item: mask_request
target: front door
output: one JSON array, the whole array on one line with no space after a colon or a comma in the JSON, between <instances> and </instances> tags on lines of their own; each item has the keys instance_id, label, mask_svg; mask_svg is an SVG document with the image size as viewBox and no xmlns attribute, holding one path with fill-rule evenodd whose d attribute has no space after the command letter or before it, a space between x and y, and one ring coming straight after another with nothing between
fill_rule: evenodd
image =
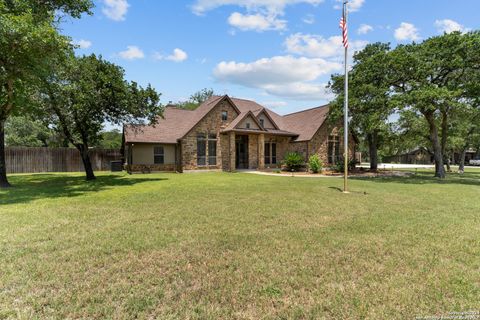
<instances>
[{"instance_id":1,"label":"front door","mask_svg":"<svg viewBox=\"0 0 480 320\"><path fill-rule=\"evenodd\" d=\"M236 169L248 169L248 136L246 135L241 135L236 137Z\"/></svg>"}]
</instances>

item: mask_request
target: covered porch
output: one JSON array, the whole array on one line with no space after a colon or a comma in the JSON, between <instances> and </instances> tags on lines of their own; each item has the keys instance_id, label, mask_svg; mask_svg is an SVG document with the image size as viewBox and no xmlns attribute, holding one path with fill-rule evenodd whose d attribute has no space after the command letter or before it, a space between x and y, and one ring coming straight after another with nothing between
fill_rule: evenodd
<instances>
[{"instance_id":1,"label":"covered porch","mask_svg":"<svg viewBox=\"0 0 480 320\"><path fill-rule=\"evenodd\" d=\"M222 148L223 160L222 167L224 171L249 170L261 170L269 168L276 168L280 167L282 159L287 151L290 137L286 136L280 136L261 131L256 132L241 130L237 130L222 134Z\"/></svg>"}]
</instances>

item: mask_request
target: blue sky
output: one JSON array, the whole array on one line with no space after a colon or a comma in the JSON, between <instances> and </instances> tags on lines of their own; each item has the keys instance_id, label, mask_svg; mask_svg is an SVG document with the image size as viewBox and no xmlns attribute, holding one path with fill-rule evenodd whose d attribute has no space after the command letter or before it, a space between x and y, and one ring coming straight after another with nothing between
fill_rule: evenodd
<instances>
[{"instance_id":1,"label":"blue sky","mask_svg":"<svg viewBox=\"0 0 480 320\"><path fill-rule=\"evenodd\" d=\"M63 31L79 45L78 54L101 54L105 58L122 66L126 71L127 78L143 85L150 83L162 94L162 102L186 100L193 92L203 88L213 88L217 94L228 94L235 97L252 99L283 114L324 104L332 97L324 88L332 73L340 73L342 69L342 49L338 24L341 13L337 7L340 3L336 0L97 0L93 16L86 16L79 20L67 19L62 25ZM351 0L351 11L349 25L349 37L352 51L373 42L391 42L393 46L423 39L454 30L466 31L479 28L480 0Z\"/></svg>"}]
</instances>

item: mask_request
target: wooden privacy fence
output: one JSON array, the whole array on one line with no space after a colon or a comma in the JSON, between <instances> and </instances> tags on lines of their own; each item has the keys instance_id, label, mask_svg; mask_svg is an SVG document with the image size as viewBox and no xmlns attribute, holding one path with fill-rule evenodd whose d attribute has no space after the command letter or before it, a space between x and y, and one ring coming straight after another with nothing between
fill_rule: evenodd
<instances>
[{"instance_id":1,"label":"wooden privacy fence","mask_svg":"<svg viewBox=\"0 0 480 320\"><path fill-rule=\"evenodd\" d=\"M6 161L7 173L30 173L53 172L75 172L84 171L84 167L78 150L71 148L38 148L16 147L6 147ZM105 171L110 170L110 161L121 160L122 156L120 150L110 149L91 149L90 154L93 170L98 171Z\"/></svg>"}]
</instances>

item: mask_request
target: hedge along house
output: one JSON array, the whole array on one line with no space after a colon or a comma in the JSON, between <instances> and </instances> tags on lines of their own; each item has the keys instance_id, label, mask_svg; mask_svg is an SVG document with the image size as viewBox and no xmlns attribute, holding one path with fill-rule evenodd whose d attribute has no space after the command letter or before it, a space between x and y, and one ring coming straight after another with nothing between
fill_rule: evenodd
<instances>
[{"instance_id":1,"label":"hedge along house","mask_svg":"<svg viewBox=\"0 0 480 320\"><path fill-rule=\"evenodd\" d=\"M330 126L326 120L329 109L328 105L282 116L252 101L224 96L212 96L195 110L185 110L170 106L166 107L163 118L159 118L155 126L124 126L125 158L128 171L176 171L208 169L221 169L225 171L234 171L240 169L260 169L280 167L281 161L288 152L298 152L307 160L309 156L316 153L326 165L333 165L341 158L343 146L338 126ZM354 142L351 138L350 153L353 156Z\"/></svg>"}]
</instances>

